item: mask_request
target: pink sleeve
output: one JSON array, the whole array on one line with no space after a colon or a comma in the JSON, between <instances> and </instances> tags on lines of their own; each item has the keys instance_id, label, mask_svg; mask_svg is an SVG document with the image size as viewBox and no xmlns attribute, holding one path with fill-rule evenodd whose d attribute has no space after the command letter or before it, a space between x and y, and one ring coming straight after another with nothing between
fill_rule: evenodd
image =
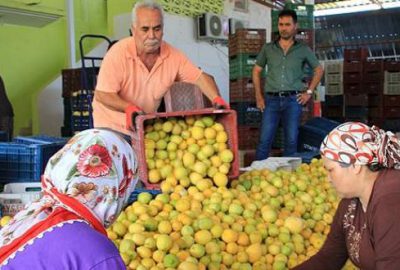
<instances>
[{"instance_id":1,"label":"pink sleeve","mask_svg":"<svg viewBox=\"0 0 400 270\"><path fill-rule=\"evenodd\" d=\"M121 48L116 44L107 52L101 64L100 70L98 75L97 80L96 90L106 92L116 93L121 90L121 86L123 71L123 64L122 57Z\"/></svg>"},{"instance_id":2,"label":"pink sleeve","mask_svg":"<svg viewBox=\"0 0 400 270\"><path fill-rule=\"evenodd\" d=\"M179 52L178 53L179 67L177 80L180 81L192 83L196 82L202 73L202 71L189 60L183 53Z\"/></svg>"}]
</instances>

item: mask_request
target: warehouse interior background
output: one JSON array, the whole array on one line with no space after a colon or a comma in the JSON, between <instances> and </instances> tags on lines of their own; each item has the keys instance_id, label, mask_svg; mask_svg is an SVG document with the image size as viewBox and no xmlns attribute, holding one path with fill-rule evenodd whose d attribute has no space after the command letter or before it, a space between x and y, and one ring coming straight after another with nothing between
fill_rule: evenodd
<instances>
[{"instance_id":1,"label":"warehouse interior background","mask_svg":"<svg viewBox=\"0 0 400 270\"><path fill-rule=\"evenodd\" d=\"M62 91L62 69L75 69L81 66L79 51L79 38L85 34L105 35L111 40L117 40L129 35L130 13L134 1L122 0L93 1L85 0L58 0L22 1L0 0L0 73L5 81L7 92L15 111L15 135L45 134L59 136L64 117ZM290 2L294 4L314 5L315 51L320 61L342 60L344 48L367 47L369 59L385 59L398 60L400 49L400 14L399 1L382 0L336 1L316 0L315 3L298 1ZM239 21L246 28L266 29L266 42L271 40L273 20L271 11L280 9L285 5L284 1L247 0L243 1L226 0L214 1L177 1L161 1L166 11L165 16L164 39L187 54L190 59L202 69L213 75L224 99L229 100L229 56L227 42L213 39L199 40L197 36L197 15L207 12ZM106 50L106 43L90 39L85 46L87 55L96 55L103 56ZM350 11L366 11L344 14L343 10ZM326 15L322 12L335 13L339 14Z\"/></svg>"}]
</instances>

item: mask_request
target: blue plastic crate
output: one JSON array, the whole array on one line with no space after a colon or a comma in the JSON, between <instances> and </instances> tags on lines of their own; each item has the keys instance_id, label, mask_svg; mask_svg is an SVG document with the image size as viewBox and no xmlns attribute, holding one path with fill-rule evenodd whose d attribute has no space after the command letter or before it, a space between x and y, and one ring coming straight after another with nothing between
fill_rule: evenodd
<instances>
[{"instance_id":1,"label":"blue plastic crate","mask_svg":"<svg viewBox=\"0 0 400 270\"><path fill-rule=\"evenodd\" d=\"M138 195L143 192L145 192L150 193L153 197L153 199L156 195L161 194L161 190L157 190L139 189L135 189L131 194L128 199L128 204L130 204L137 200Z\"/></svg>"},{"instance_id":2,"label":"blue plastic crate","mask_svg":"<svg viewBox=\"0 0 400 270\"><path fill-rule=\"evenodd\" d=\"M41 174L43 173L47 162L53 154L63 147L66 142L66 139L46 136L38 136L34 137L16 137L12 143L0 143L0 183L17 182L25 182L40 181Z\"/></svg>"},{"instance_id":3,"label":"blue plastic crate","mask_svg":"<svg viewBox=\"0 0 400 270\"><path fill-rule=\"evenodd\" d=\"M53 137L45 135L39 135L35 136L31 136L27 137L19 136L14 138L13 141L18 143L31 144L61 144L62 146L66 143L68 139L67 138L57 137Z\"/></svg>"},{"instance_id":4,"label":"blue plastic crate","mask_svg":"<svg viewBox=\"0 0 400 270\"><path fill-rule=\"evenodd\" d=\"M332 130L342 123L335 121L322 117L314 117L306 122L305 125L305 126L309 126L320 129L329 133Z\"/></svg>"},{"instance_id":5,"label":"blue plastic crate","mask_svg":"<svg viewBox=\"0 0 400 270\"><path fill-rule=\"evenodd\" d=\"M323 140L329 132L329 131L321 129L311 126L304 125L299 128L298 143L298 151L302 152L303 151L319 151L320 146Z\"/></svg>"},{"instance_id":6,"label":"blue plastic crate","mask_svg":"<svg viewBox=\"0 0 400 270\"><path fill-rule=\"evenodd\" d=\"M4 131L0 131L0 142L4 142L8 141L8 133Z\"/></svg>"},{"instance_id":7,"label":"blue plastic crate","mask_svg":"<svg viewBox=\"0 0 400 270\"><path fill-rule=\"evenodd\" d=\"M258 126L261 124L262 118L262 112L257 108L255 103L251 102L238 102L236 103L231 103L231 108L237 112L237 122L239 125Z\"/></svg>"}]
</instances>

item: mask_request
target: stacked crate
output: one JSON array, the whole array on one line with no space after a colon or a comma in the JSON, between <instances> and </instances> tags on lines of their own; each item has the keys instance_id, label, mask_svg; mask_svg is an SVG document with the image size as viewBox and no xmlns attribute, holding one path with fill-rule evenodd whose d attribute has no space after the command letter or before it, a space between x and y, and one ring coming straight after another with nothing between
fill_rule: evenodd
<instances>
[{"instance_id":1,"label":"stacked crate","mask_svg":"<svg viewBox=\"0 0 400 270\"><path fill-rule=\"evenodd\" d=\"M400 69L400 62L392 61L394 62L384 62L384 80L383 99L382 110L378 112L380 112L381 121L382 125L385 130L389 130L395 132L400 132Z\"/></svg>"},{"instance_id":2,"label":"stacked crate","mask_svg":"<svg viewBox=\"0 0 400 270\"><path fill-rule=\"evenodd\" d=\"M238 29L235 34L229 36L229 55L230 95L230 101L232 109L236 110L238 123L239 145L239 149L244 150L254 150L258 144L262 114L260 110L256 107L254 86L252 79L252 71L258 54L265 43L266 37L266 31L261 29ZM263 78L266 72L263 72ZM262 84L264 83L262 79Z\"/></svg>"},{"instance_id":3,"label":"stacked crate","mask_svg":"<svg viewBox=\"0 0 400 270\"><path fill-rule=\"evenodd\" d=\"M346 121L357 121L365 123L368 123L369 101L369 94L366 90L363 83L364 74L363 73L363 66L367 59L368 53L367 49L363 48L359 48L357 49L345 49L344 52L343 77L344 105L344 117Z\"/></svg>"},{"instance_id":4,"label":"stacked crate","mask_svg":"<svg viewBox=\"0 0 400 270\"><path fill-rule=\"evenodd\" d=\"M62 95L64 107L64 119L63 126L61 129L61 135L67 137L72 136L75 132L87 129L92 126L91 109L91 98L93 95L93 90L84 90L82 86L83 85L82 68L78 68L76 69L66 69L62 70ZM93 68L94 72L98 72L98 68ZM89 81L90 84L93 83Z\"/></svg>"},{"instance_id":5,"label":"stacked crate","mask_svg":"<svg viewBox=\"0 0 400 270\"><path fill-rule=\"evenodd\" d=\"M325 101L322 108L322 115L327 118L335 120L341 122L343 121L343 106L344 102L343 89L343 61L330 61L325 63L324 82L325 80Z\"/></svg>"}]
</instances>

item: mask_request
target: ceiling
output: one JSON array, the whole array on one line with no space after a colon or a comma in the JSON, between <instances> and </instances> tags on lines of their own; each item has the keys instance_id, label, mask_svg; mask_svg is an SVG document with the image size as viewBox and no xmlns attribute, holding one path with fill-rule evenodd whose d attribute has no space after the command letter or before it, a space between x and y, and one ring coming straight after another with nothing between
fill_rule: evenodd
<instances>
[{"instance_id":1,"label":"ceiling","mask_svg":"<svg viewBox=\"0 0 400 270\"><path fill-rule=\"evenodd\" d=\"M315 0L315 8L316 10L321 9L342 8L357 6L361 6L376 5L381 8L385 8L387 6L391 6L395 5L400 4L400 0L343 0L339 1L333 0Z\"/></svg>"},{"instance_id":2,"label":"ceiling","mask_svg":"<svg viewBox=\"0 0 400 270\"><path fill-rule=\"evenodd\" d=\"M364 5L377 5L382 8L386 5L395 5L400 4L400 0L314 0L316 10L321 9L329 9L341 7L363 6ZM285 0L252 0L265 5L274 9L282 9L287 1ZM298 0L292 0L291 3L303 4L308 1Z\"/></svg>"}]
</instances>

